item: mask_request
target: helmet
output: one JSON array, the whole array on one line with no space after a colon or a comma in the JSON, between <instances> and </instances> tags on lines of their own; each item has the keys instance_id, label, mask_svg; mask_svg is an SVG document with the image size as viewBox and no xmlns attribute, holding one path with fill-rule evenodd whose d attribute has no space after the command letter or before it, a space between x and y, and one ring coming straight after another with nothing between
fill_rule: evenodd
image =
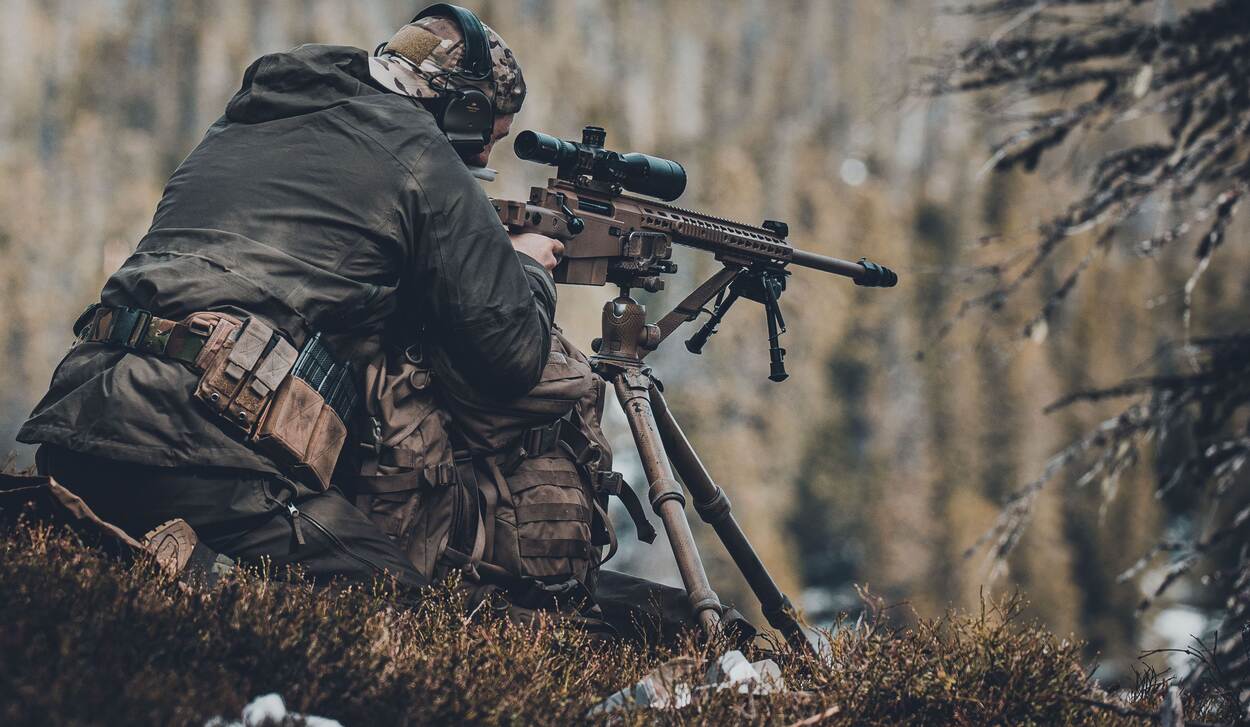
<instances>
[{"instance_id":1,"label":"helmet","mask_svg":"<svg viewBox=\"0 0 1250 727\"><path fill-rule=\"evenodd\" d=\"M520 109L525 95L525 84L520 67L511 50L494 30L480 21L473 13L458 6L440 3L427 8L401 29L370 60L372 76L390 90L414 98L425 100L451 142L461 153L475 153L489 141L494 115L514 113Z\"/></svg>"}]
</instances>

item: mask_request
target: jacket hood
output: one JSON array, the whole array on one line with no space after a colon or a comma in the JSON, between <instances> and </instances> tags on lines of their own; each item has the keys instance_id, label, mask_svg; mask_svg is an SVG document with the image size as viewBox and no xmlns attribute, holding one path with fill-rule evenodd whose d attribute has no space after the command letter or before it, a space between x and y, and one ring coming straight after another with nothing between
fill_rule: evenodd
<instances>
[{"instance_id":1,"label":"jacket hood","mask_svg":"<svg viewBox=\"0 0 1250 727\"><path fill-rule=\"evenodd\" d=\"M372 81L368 65L368 54L363 50L353 47L306 44L289 51L265 55L254 62L245 72L241 88L226 105L226 117L231 121L241 123L258 123L316 112L346 103L357 97L387 93Z\"/></svg>"}]
</instances>

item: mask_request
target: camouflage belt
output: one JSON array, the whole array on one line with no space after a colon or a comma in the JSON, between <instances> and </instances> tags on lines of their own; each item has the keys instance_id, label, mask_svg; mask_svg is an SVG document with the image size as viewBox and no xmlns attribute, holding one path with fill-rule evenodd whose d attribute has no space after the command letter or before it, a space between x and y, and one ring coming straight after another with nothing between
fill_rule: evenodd
<instances>
[{"instance_id":1,"label":"camouflage belt","mask_svg":"<svg viewBox=\"0 0 1250 727\"><path fill-rule=\"evenodd\" d=\"M193 366L213 329L190 325L184 321L175 321L158 317L145 310L135 308L106 306L98 303L88 307L74 325L78 342L96 342L113 344L130 350L172 358Z\"/></svg>"}]
</instances>

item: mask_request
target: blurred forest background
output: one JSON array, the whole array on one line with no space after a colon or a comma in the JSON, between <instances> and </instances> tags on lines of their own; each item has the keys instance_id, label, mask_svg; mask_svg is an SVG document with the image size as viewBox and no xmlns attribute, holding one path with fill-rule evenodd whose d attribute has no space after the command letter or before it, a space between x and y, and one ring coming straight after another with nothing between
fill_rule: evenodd
<instances>
[{"instance_id":1,"label":"blurred forest background","mask_svg":"<svg viewBox=\"0 0 1250 727\"><path fill-rule=\"evenodd\" d=\"M1116 408L1092 404L1045 416L1042 408L1066 393L1145 371L1160 343L1178 336L1186 249L1174 248L1145 265L1114 249L1057 311L1065 335L1020 337L1043 293L1025 290L990 319L971 318L938 335L980 284L974 264L1011 249L1071 200L1100 150L1096 142L1071 144L1031 174L984 172L991 141L1002 138L1001 117L977 98L925 98L909 92L938 57L984 29L928 0L655 0L626 3L588 0L465 1L518 52L531 91L514 129L532 128L575 139L585 123L607 127L609 147L681 160L691 180L681 205L743 221L786 220L795 246L852 260L864 255L899 270L903 282L891 290L862 289L812 271L797 270L783 299L790 380L769 382L763 310L739 305L697 359L675 341L653 358L675 410L774 575L817 624L858 607L854 583L930 617L952 604L975 609L982 594L1020 589L1048 627L1089 640L1089 653L1121 673L1140 649L1180 644L1209 628L1214 607L1197 583L1182 583L1140 619L1133 608L1162 572L1150 569L1128 583L1115 580L1180 516L1152 494L1155 475L1147 462L1124 476L1114 495L1064 479L1047 488L1006 576L991 583L981 555L962 554L992 525L1004 498L1043 471L1048 457ZM0 383L0 450L15 449L26 463L34 452L12 440L71 339L70 324L145 232L166 178L216 118L254 57L310 41L373 48L420 8L393 0L0 0ZM1229 249L1194 296L1194 332L1245 309L1244 249ZM606 289L563 289L558 319L585 347L596 334ZM515 160L506 141L491 160L502 176L486 188L492 196L522 198L549 170ZM696 525L714 582L725 597L747 606L753 600L707 528ZM687 252L667 292L646 297L653 317L663 313L715 263ZM629 548L614 566L677 583L665 546ZM1116 133L1149 135L1158 131L1145 122ZM623 420L616 419L614 435L628 449ZM1043 274L1038 291L1058 284Z\"/></svg>"}]
</instances>

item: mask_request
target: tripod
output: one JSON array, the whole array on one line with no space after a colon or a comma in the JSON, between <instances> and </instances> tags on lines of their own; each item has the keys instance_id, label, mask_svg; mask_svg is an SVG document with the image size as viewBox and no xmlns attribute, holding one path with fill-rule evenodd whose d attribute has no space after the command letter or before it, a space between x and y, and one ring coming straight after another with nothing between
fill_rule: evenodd
<instances>
[{"instance_id":1,"label":"tripod","mask_svg":"<svg viewBox=\"0 0 1250 727\"><path fill-rule=\"evenodd\" d=\"M760 603L764 617L794 647L811 653L813 648L804 633L794 606L773 580L732 513L728 497L712 479L671 412L660 389L643 359L681 324L693 320L714 295L719 299L711 320L686 345L694 352L702 348L729 306L741 296L763 303L767 309L773 381L785 378L783 356L777 339L784 330L776 299L784 287L784 273L774 269L757 269L728 264L704 283L657 324L647 324L645 307L630 296L628 287L622 286L620 296L605 304L602 316L602 337L592 344L595 354L590 360L597 373L612 383L631 430L649 486L648 499L666 531L694 616L706 636L716 632L724 609L711 585L686 518L686 495L674 474L679 475L692 497L695 510L713 528Z\"/></svg>"}]
</instances>

